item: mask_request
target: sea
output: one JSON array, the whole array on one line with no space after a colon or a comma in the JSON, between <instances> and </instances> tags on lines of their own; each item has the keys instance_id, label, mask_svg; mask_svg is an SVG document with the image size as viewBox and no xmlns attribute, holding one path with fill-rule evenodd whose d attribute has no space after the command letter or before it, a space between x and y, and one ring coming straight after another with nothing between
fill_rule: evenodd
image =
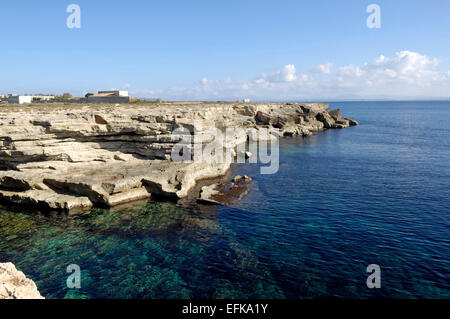
<instances>
[{"instance_id":1,"label":"sea","mask_svg":"<svg viewBox=\"0 0 450 319\"><path fill-rule=\"evenodd\" d=\"M36 283L42 295L48 298L137 298L142 299L185 298L228 298L295 299L344 298L348 299L393 298L450 298L450 102L445 101L330 102L330 109L339 108L344 115L358 121L361 125L345 129L321 131L310 137L283 138L280 144L280 166L277 174L261 176L258 164L235 164L228 177L245 174L253 178L248 196L230 206L219 206L150 200L108 210L96 209L87 214L44 213L0 206L0 262L12 262ZM372 274L370 265L377 265L379 289L368 286ZM80 269L80 288L73 288L73 269Z\"/></svg>"}]
</instances>

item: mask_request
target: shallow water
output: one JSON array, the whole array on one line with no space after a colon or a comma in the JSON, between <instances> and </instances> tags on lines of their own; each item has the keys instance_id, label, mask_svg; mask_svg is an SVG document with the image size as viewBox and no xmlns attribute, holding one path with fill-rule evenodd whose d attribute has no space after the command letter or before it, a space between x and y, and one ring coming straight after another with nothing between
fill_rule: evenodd
<instances>
[{"instance_id":1,"label":"shallow water","mask_svg":"<svg viewBox=\"0 0 450 319\"><path fill-rule=\"evenodd\" d=\"M231 175L246 174L254 178L249 195L233 207L191 206L152 202L138 203L113 210L96 210L89 215L79 216L48 215L31 212L11 213L5 208L0 211L0 262L11 261L35 281L42 294L48 298L306 298L329 297L364 298L376 297L397 298L450 298L450 127L450 102L347 102L332 104L332 108L340 107L344 115L360 121L360 126L342 130L325 131L306 139L299 138L283 139L280 151L280 171L274 175L260 175L258 165L234 166ZM369 290L366 285L366 266L377 263L382 269L382 289ZM79 264L82 270L82 289L70 291L66 286L68 264Z\"/></svg>"}]
</instances>

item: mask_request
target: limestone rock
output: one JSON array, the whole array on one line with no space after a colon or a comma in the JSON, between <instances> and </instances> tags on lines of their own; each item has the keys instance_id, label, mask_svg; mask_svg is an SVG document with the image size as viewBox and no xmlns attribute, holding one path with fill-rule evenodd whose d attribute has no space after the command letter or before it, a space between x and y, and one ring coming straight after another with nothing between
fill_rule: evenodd
<instances>
[{"instance_id":1,"label":"limestone rock","mask_svg":"<svg viewBox=\"0 0 450 319\"><path fill-rule=\"evenodd\" d=\"M246 175L243 176L237 175L238 176L234 177L233 182L235 184L248 183L252 181L252 178Z\"/></svg>"},{"instance_id":2,"label":"limestone rock","mask_svg":"<svg viewBox=\"0 0 450 319\"><path fill-rule=\"evenodd\" d=\"M205 204L210 204L227 206L231 205L240 200L247 195L249 191L248 184L252 179L247 176L243 177L238 175L237 179L235 178L232 183L228 183L224 182L202 187L198 201Z\"/></svg>"},{"instance_id":3,"label":"limestone rock","mask_svg":"<svg viewBox=\"0 0 450 319\"><path fill-rule=\"evenodd\" d=\"M360 124L356 121L352 119L346 118L345 118L349 123L350 126L356 126Z\"/></svg>"},{"instance_id":4,"label":"limestone rock","mask_svg":"<svg viewBox=\"0 0 450 319\"><path fill-rule=\"evenodd\" d=\"M15 266L11 263L0 263L0 299L45 299L40 294L34 282L26 277L23 273L17 270Z\"/></svg>"},{"instance_id":5,"label":"limestone rock","mask_svg":"<svg viewBox=\"0 0 450 319\"><path fill-rule=\"evenodd\" d=\"M282 136L308 136L325 128L342 128L359 124L351 119L342 117L339 110L330 111L326 103L217 103L179 102L173 103L163 103L153 106L135 104L114 106L104 105L86 105L40 104L24 108L9 106L0 108L0 200L15 205L26 205L45 210L90 210L93 206L109 207L154 195L179 199L187 196L198 180L225 175L231 163L193 163L177 162L171 157L174 146L183 138L191 139L192 133L201 134L203 142L211 142L206 133L209 128L218 128L224 132L227 128L240 128L249 135L251 141L273 141ZM246 133L226 141L223 149L230 150L232 159L236 154L236 147L247 141ZM196 141L192 139L187 149L194 149ZM184 134L172 134L174 130L184 129ZM250 154L240 154L249 159Z\"/></svg>"},{"instance_id":6,"label":"limestone rock","mask_svg":"<svg viewBox=\"0 0 450 319\"><path fill-rule=\"evenodd\" d=\"M199 200L200 202L212 204L216 204L220 205L221 203L218 201L213 199L213 196L220 194L219 190L217 190L219 184L212 184L214 185L205 186L201 188Z\"/></svg>"},{"instance_id":7,"label":"limestone rock","mask_svg":"<svg viewBox=\"0 0 450 319\"><path fill-rule=\"evenodd\" d=\"M332 128L335 123L335 121L329 114L323 113L318 113L316 119L323 123L325 128Z\"/></svg>"}]
</instances>

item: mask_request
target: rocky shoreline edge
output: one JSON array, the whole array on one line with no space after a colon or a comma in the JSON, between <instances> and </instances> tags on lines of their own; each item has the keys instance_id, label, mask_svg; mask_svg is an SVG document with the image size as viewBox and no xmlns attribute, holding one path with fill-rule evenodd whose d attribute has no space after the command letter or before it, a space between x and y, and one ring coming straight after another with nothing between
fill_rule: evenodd
<instances>
[{"instance_id":1,"label":"rocky shoreline edge","mask_svg":"<svg viewBox=\"0 0 450 319\"><path fill-rule=\"evenodd\" d=\"M30 279L26 278L23 272L17 270L15 266L11 263L0 263L0 299L45 299L39 292L34 282Z\"/></svg>"},{"instance_id":2,"label":"rocky shoreline edge","mask_svg":"<svg viewBox=\"0 0 450 319\"><path fill-rule=\"evenodd\" d=\"M198 121L205 123L201 129L205 130L210 127L277 130L279 136L307 136L324 129L340 129L359 124L355 121L342 116L339 110L330 110L327 103L220 103L181 102L149 105L61 105L17 106L0 109L0 201L10 205L25 206L41 210L76 211L87 211L94 207L109 207L154 196L175 199L185 198L198 181L225 175L232 163L172 162L171 153L175 143L172 132L177 129L183 128L193 132ZM247 141L247 136L230 141L226 147L234 149Z\"/></svg>"}]
</instances>

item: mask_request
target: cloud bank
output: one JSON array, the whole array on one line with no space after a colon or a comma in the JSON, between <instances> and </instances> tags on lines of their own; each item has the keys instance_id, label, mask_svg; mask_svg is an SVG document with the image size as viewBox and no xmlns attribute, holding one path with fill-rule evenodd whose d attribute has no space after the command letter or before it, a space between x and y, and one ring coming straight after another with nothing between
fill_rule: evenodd
<instances>
[{"instance_id":1,"label":"cloud bank","mask_svg":"<svg viewBox=\"0 0 450 319\"><path fill-rule=\"evenodd\" d=\"M341 99L412 98L435 98L450 97L450 71L440 69L439 61L416 52L406 51L401 51L390 57L380 56L362 65L353 65L337 66L331 62L318 65L304 72L298 71L294 64L288 64L280 69L267 74L263 73L251 80L243 81L237 81L230 78L215 80L204 78L199 82L181 87L174 87L162 90L133 92L137 96L157 97L172 100L233 100L245 98L250 98L254 100L289 100L322 99Z\"/></svg>"}]
</instances>

